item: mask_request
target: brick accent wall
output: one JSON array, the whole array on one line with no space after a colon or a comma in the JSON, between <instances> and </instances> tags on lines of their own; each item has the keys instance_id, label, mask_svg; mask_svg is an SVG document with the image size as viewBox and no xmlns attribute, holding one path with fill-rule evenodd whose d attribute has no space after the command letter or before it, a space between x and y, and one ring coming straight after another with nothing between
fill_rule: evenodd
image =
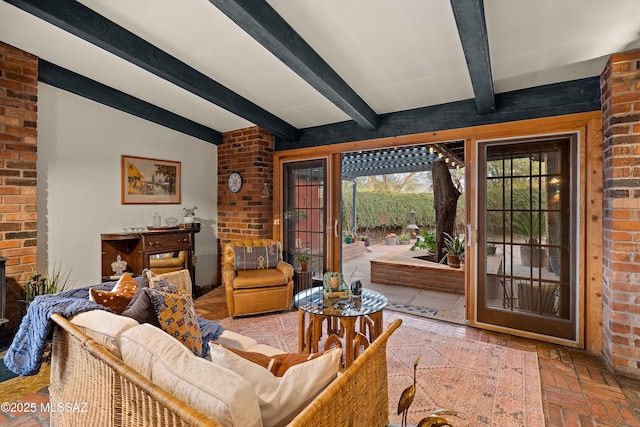
<instances>
[{"instance_id":1,"label":"brick accent wall","mask_svg":"<svg viewBox=\"0 0 640 427\"><path fill-rule=\"evenodd\" d=\"M604 233L603 250L603 354L611 369L620 373L640 377L640 313L638 309L640 302L640 49L612 55L601 76L601 84L604 140L603 145L603 229Z\"/></svg>"},{"instance_id":2,"label":"brick accent wall","mask_svg":"<svg viewBox=\"0 0 640 427\"><path fill-rule=\"evenodd\" d=\"M38 58L4 43L0 43L0 254L7 259L6 266L7 286L16 290L31 274L36 268L36 231L37 227L36 198L37 124L37 92ZM15 293L9 290L7 294L7 317L10 321L8 328L12 329L20 320L21 316Z\"/></svg>"},{"instance_id":3,"label":"brick accent wall","mask_svg":"<svg viewBox=\"0 0 640 427\"><path fill-rule=\"evenodd\" d=\"M273 159L275 139L271 133L257 127L252 127L223 134L223 143L218 148L218 237L221 244L230 240L254 238L273 238L273 212L272 203ZM232 172L237 172L242 176L243 184L239 192L235 193L230 191L227 184L229 176ZM268 184L269 198L261 198L264 182Z\"/></svg>"}]
</instances>

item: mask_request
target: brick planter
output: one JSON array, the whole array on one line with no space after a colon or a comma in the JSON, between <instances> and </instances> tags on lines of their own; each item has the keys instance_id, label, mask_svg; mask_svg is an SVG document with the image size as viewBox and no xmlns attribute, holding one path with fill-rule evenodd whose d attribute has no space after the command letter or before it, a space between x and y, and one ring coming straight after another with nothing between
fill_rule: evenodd
<instances>
[{"instance_id":1,"label":"brick planter","mask_svg":"<svg viewBox=\"0 0 640 427\"><path fill-rule=\"evenodd\" d=\"M380 257L370 261L371 265L371 282L387 285L401 286L459 294L465 294L465 272L463 268L452 268L446 265L415 258L423 254L418 251L407 251L400 254L392 254Z\"/></svg>"}]
</instances>

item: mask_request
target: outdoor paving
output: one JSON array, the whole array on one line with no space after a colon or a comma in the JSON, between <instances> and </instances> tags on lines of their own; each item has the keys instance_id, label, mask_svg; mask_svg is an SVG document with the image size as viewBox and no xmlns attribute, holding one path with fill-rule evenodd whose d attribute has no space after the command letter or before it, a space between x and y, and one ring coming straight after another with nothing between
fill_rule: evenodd
<instances>
[{"instance_id":1,"label":"outdoor paving","mask_svg":"<svg viewBox=\"0 0 640 427\"><path fill-rule=\"evenodd\" d=\"M363 277L363 287L380 292L386 296L391 305L391 309L415 314L414 306L429 310L422 310L418 313L422 316L461 324L465 324L465 299L464 295L426 290L401 286L385 285L371 282L370 273L370 260L389 254L407 252L412 245L396 245L374 244L366 248L366 255L344 262L342 271L346 281L357 266ZM404 306L411 306L411 310L403 310L395 305Z\"/></svg>"}]
</instances>

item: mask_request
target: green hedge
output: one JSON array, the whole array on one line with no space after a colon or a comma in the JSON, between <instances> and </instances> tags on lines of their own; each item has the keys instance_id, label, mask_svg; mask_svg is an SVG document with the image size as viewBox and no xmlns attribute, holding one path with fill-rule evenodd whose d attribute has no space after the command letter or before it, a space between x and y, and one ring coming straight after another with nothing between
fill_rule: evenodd
<instances>
[{"instance_id":1,"label":"green hedge","mask_svg":"<svg viewBox=\"0 0 640 427\"><path fill-rule=\"evenodd\" d=\"M435 212L433 206L433 193L427 193L357 192L357 222L359 230L379 228L392 229L399 227L404 228L409 224L409 211L416 211L416 224L420 227L435 228ZM352 197L344 197L343 202L343 223L351 223L352 208ZM458 202L458 218L465 218L460 216L464 211L464 200L462 196Z\"/></svg>"},{"instance_id":2,"label":"green hedge","mask_svg":"<svg viewBox=\"0 0 640 427\"><path fill-rule=\"evenodd\" d=\"M433 207L433 193L406 193L384 192L357 192L357 218L358 230L382 228L383 229L405 228L409 222L409 212L413 210L416 214L416 225L422 228L435 229L435 211ZM503 201L502 188L487 188L487 210L511 209L510 195ZM528 189L513 189L513 208L529 210L531 203L535 209L538 205L538 198L535 192L531 197ZM343 220L346 225L351 222L352 204L352 198L345 194L343 198ZM489 231L502 231L502 214L489 215L487 216ZM461 225L465 223L464 195L458 199L457 223Z\"/></svg>"}]
</instances>

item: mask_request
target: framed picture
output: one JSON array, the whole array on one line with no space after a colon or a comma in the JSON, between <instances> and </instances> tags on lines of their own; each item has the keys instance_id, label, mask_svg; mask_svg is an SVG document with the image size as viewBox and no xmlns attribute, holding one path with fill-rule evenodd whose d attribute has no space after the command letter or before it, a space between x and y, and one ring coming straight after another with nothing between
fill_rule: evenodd
<instances>
[{"instance_id":1,"label":"framed picture","mask_svg":"<svg viewBox=\"0 0 640 427\"><path fill-rule=\"evenodd\" d=\"M179 162L122 155L121 186L121 204L179 204L181 200L181 163Z\"/></svg>"}]
</instances>

